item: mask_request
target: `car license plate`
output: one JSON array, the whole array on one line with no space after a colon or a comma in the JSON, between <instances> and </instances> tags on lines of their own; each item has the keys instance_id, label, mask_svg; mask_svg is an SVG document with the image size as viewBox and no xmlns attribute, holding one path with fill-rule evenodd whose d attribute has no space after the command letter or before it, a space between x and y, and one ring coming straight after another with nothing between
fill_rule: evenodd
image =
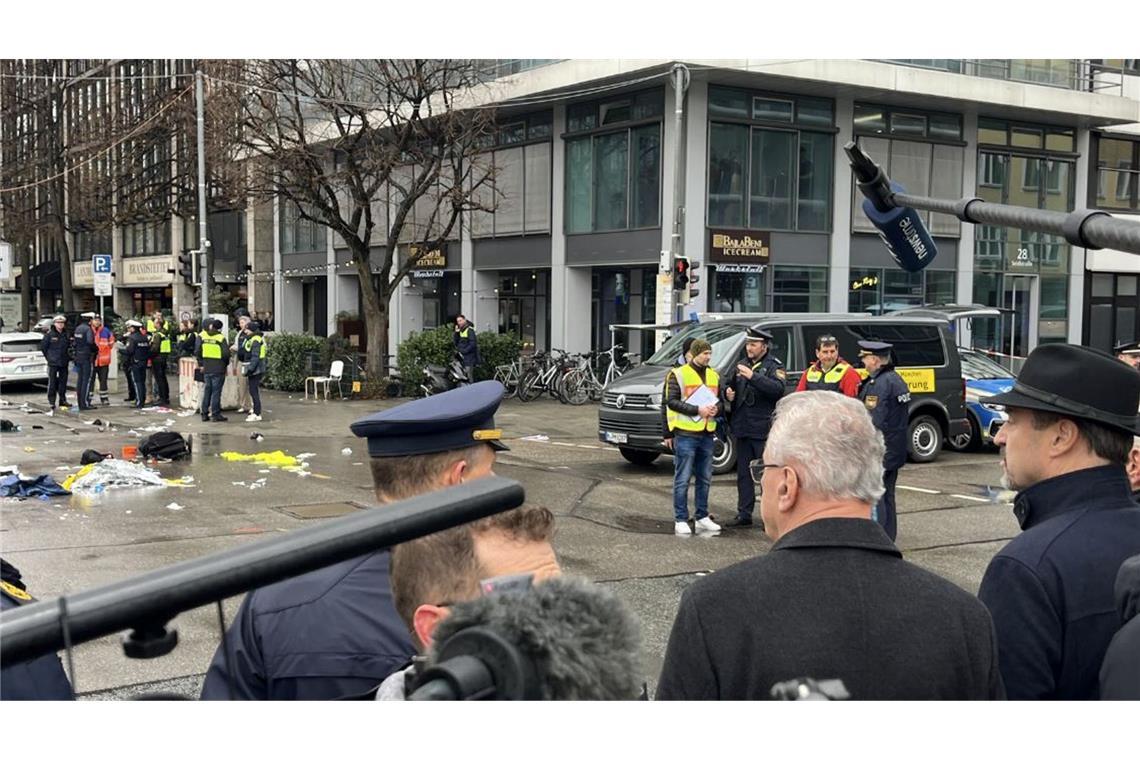
<instances>
[{"instance_id":1,"label":"car license plate","mask_svg":"<svg viewBox=\"0 0 1140 760\"><path fill-rule=\"evenodd\" d=\"M607 431L605 431L605 440L610 443L622 444L628 442L628 435L625 433L618 433Z\"/></svg>"},{"instance_id":2,"label":"car license plate","mask_svg":"<svg viewBox=\"0 0 1140 760\"><path fill-rule=\"evenodd\" d=\"M42 370L46 369L46 365L33 364L31 365L24 365L17 367L17 372L34 372L38 370Z\"/></svg>"}]
</instances>

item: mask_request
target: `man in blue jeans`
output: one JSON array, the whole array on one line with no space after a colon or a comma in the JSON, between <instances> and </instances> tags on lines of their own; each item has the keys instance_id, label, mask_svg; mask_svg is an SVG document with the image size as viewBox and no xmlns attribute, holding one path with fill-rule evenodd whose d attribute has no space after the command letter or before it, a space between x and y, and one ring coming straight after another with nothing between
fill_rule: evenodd
<instances>
[{"instance_id":1,"label":"man in blue jeans","mask_svg":"<svg viewBox=\"0 0 1140 760\"><path fill-rule=\"evenodd\" d=\"M204 387L200 411L203 421L224 422L228 419L221 414L221 398L226 372L229 362L229 346L225 337L219 332L222 326L221 321L216 319L209 322L205 331L201 334L197 354L198 361L203 371Z\"/></svg>"},{"instance_id":2,"label":"man in blue jeans","mask_svg":"<svg viewBox=\"0 0 1140 760\"><path fill-rule=\"evenodd\" d=\"M712 355L711 345L705 339L697 338L690 345L690 362L670 371L666 379L664 392L668 430L673 438L674 464L675 469L673 495L675 519L675 534L681 536L693 535L689 524L688 497L688 481L695 475L695 527L697 533L718 533L721 529L708 514L708 497L711 484L712 462L715 442L716 418L722 414L718 374L709 365Z\"/></svg>"}]
</instances>

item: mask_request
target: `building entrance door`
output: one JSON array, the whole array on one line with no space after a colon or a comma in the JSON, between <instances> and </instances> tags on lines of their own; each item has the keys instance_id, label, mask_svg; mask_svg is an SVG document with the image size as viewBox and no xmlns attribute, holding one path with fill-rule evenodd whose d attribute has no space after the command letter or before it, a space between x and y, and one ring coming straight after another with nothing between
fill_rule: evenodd
<instances>
[{"instance_id":1,"label":"building entrance door","mask_svg":"<svg viewBox=\"0 0 1140 760\"><path fill-rule=\"evenodd\" d=\"M1017 372L1024 359L1032 349L1035 336L1033 332L1034 320L1035 276L1006 274L1003 278L1002 306L1009 310L1004 318L1005 324L1002 331L1003 345L997 350L1009 356L1008 363L1011 371Z\"/></svg>"}]
</instances>

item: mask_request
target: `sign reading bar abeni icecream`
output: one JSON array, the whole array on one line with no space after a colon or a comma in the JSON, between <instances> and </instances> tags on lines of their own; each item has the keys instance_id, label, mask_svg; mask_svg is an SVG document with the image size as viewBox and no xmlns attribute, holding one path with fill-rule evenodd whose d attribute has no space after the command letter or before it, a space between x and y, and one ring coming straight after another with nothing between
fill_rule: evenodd
<instances>
[{"instance_id":1,"label":"sign reading bar abeni icecream","mask_svg":"<svg viewBox=\"0 0 1140 760\"><path fill-rule=\"evenodd\" d=\"M157 256L155 257L126 257L122 259L123 285L128 286L151 285L170 285L173 278L171 256Z\"/></svg>"},{"instance_id":2,"label":"sign reading bar abeni icecream","mask_svg":"<svg viewBox=\"0 0 1140 760\"><path fill-rule=\"evenodd\" d=\"M769 261L770 255L770 231L710 229L709 263L714 264L719 272L760 272Z\"/></svg>"}]
</instances>

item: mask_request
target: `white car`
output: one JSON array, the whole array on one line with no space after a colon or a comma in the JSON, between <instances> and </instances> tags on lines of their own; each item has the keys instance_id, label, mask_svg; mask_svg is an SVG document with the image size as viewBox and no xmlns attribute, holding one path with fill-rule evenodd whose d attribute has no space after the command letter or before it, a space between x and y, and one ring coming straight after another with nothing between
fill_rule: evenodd
<instances>
[{"instance_id":1,"label":"white car","mask_svg":"<svg viewBox=\"0 0 1140 760\"><path fill-rule=\"evenodd\" d=\"M40 381L48 381L48 365L40 349L43 335L35 332L0 333L0 383Z\"/></svg>"}]
</instances>

